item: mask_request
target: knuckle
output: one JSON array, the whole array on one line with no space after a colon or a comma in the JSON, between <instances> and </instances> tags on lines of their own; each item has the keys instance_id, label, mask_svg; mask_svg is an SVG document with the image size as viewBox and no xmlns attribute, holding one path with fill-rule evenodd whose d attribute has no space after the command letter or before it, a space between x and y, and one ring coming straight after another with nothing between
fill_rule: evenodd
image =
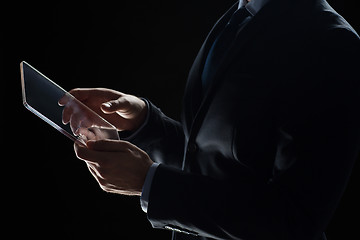
<instances>
[{"instance_id":1,"label":"knuckle","mask_svg":"<svg viewBox=\"0 0 360 240\"><path fill-rule=\"evenodd\" d=\"M97 162L93 162L91 163L96 170L100 169L100 164Z\"/></svg>"},{"instance_id":2,"label":"knuckle","mask_svg":"<svg viewBox=\"0 0 360 240\"><path fill-rule=\"evenodd\" d=\"M103 191L107 192L111 192L114 190L107 184L100 184L100 187Z\"/></svg>"},{"instance_id":3,"label":"knuckle","mask_svg":"<svg viewBox=\"0 0 360 240\"><path fill-rule=\"evenodd\" d=\"M100 186L106 186L107 184L106 180L102 178L98 177L97 176L97 180Z\"/></svg>"},{"instance_id":4,"label":"knuckle","mask_svg":"<svg viewBox=\"0 0 360 240\"><path fill-rule=\"evenodd\" d=\"M103 191L108 192L109 190L107 187L101 184L99 184L100 187Z\"/></svg>"},{"instance_id":5,"label":"knuckle","mask_svg":"<svg viewBox=\"0 0 360 240\"><path fill-rule=\"evenodd\" d=\"M106 179L107 175L108 177L109 171L108 169L103 167L99 167L98 169L97 167L99 177L103 178L101 179Z\"/></svg>"}]
</instances>

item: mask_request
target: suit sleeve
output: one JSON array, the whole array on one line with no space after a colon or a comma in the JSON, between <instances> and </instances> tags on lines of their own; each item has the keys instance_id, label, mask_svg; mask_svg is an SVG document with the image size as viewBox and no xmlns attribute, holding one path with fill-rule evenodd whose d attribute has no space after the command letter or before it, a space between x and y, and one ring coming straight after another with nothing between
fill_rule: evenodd
<instances>
[{"instance_id":1,"label":"suit sleeve","mask_svg":"<svg viewBox=\"0 0 360 240\"><path fill-rule=\"evenodd\" d=\"M148 108L148 113L147 120L143 126L136 132L124 137L120 136L123 139L131 142L147 152L153 161L178 168L181 168L184 148L184 135L182 127L180 123L168 117L158 108L152 103L149 100L143 99L147 104Z\"/></svg>"},{"instance_id":2,"label":"suit sleeve","mask_svg":"<svg viewBox=\"0 0 360 240\"><path fill-rule=\"evenodd\" d=\"M313 44L317 54L311 56L311 60L303 71L303 75L311 84L311 88L307 90L308 84L301 83L296 87L298 95L290 94L294 99L284 107L284 111L289 112L278 127L278 140L272 176L267 183L257 181L239 182L222 181L205 176L184 172L170 166L160 165L154 176L149 198L148 217L153 227L171 229L182 232L217 239L318 239L328 224L344 191L354 163L360 151L360 90L358 70L359 40L355 34L345 29L334 29L327 32Z\"/></svg>"}]
</instances>

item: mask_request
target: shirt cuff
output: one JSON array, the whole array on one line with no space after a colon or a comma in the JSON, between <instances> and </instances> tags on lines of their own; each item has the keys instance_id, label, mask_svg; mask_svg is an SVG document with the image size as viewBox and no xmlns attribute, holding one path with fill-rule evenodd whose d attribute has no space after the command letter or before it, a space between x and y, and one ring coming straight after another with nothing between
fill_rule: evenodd
<instances>
[{"instance_id":1,"label":"shirt cuff","mask_svg":"<svg viewBox=\"0 0 360 240\"><path fill-rule=\"evenodd\" d=\"M144 212L147 213L148 207L150 190L153 179L154 176L157 168L160 164L158 163L153 163L149 169L146 176L145 181L143 186L141 195L140 200L141 207Z\"/></svg>"}]
</instances>

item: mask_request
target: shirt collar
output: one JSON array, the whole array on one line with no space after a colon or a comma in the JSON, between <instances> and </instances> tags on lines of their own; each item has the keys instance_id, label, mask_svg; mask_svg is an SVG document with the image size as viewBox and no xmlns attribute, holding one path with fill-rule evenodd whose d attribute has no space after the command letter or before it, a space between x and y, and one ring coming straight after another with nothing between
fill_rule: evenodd
<instances>
[{"instance_id":1,"label":"shirt collar","mask_svg":"<svg viewBox=\"0 0 360 240\"><path fill-rule=\"evenodd\" d=\"M257 13L269 0L252 0L249 2L246 0L240 0L239 3L238 8L245 6L245 8L249 11L252 16L256 15Z\"/></svg>"}]
</instances>

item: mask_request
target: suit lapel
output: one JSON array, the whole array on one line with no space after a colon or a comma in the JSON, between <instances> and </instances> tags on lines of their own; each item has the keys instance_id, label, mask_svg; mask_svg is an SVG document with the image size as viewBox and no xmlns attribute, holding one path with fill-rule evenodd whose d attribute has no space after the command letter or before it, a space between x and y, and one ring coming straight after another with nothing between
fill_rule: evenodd
<instances>
[{"instance_id":1,"label":"suit lapel","mask_svg":"<svg viewBox=\"0 0 360 240\"><path fill-rule=\"evenodd\" d=\"M198 53L190 70L189 73L184 95L183 104L184 104L183 108L182 117L183 124L185 128L185 133L188 133L193 122L198 112L199 108L203 101L203 98L201 92L201 76L205 61L209 51L213 43L220 32L224 28L225 24L229 21L232 14L237 8L239 2L237 2L219 19L209 33Z\"/></svg>"},{"instance_id":2,"label":"suit lapel","mask_svg":"<svg viewBox=\"0 0 360 240\"><path fill-rule=\"evenodd\" d=\"M252 38L256 37L261 29L265 27L269 17L273 18L282 16L282 12L284 8L285 1L272 0L269 4L265 5L248 23L238 34L230 51L218 68L218 69L211 80L208 89L203 98L201 96L201 76L207 54L212 44L220 30L224 27L237 7L238 3L231 7L227 13L220 19L209 34L202 47L190 71L187 85L184 97L184 105L183 120L186 124L186 131L195 135L199 128L211 102L213 94L219 83L224 72L232 61L234 57L238 55L241 50L250 42Z\"/></svg>"}]
</instances>

